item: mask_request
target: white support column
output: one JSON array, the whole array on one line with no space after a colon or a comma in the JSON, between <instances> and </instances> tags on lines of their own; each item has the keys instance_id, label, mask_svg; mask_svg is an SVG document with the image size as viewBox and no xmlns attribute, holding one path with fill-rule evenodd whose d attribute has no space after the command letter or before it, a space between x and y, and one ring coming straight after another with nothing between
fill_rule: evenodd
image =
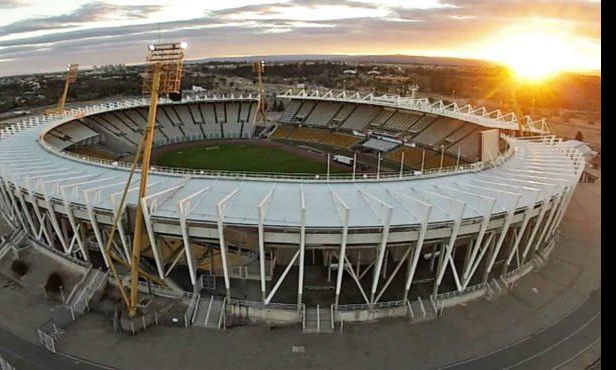
<instances>
[{"instance_id":1,"label":"white support column","mask_svg":"<svg viewBox=\"0 0 616 370\"><path fill-rule=\"evenodd\" d=\"M327 174L326 174L328 181L330 177L330 162L331 154L329 153L327 153Z\"/></svg>"},{"instance_id":2,"label":"white support column","mask_svg":"<svg viewBox=\"0 0 616 370\"><path fill-rule=\"evenodd\" d=\"M224 235L224 208L225 204L230 200L240 191L237 187L235 190L230 193L218 202L216 207L217 211L217 224L218 228L219 242L221 250L221 255L223 270L226 292L227 300L231 299L230 285L229 270L228 272L227 250Z\"/></svg>"},{"instance_id":3,"label":"white support column","mask_svg":"<svg viewBox=\"0 0 616 370\"><path fill-rule=\"evenodd\" d=\"M485 272L486 278L491 271L495 263L510 226L518 203L516 200L516 204L512 206L507 213L504 221L503 226L500 232L499 238L496 243L494 250L488 263Z\"/></svg>"},{"instance_id":4,"label":"white support column","mask_svg":"<svg viewBox=\"0 0 616 370\"><path fill-rule=\"evenodd\" d=\"M357 152L354 152L353 164L352 175L352 179L355 180L356 170L357 156Z\"/></svg>"},{"instance_id":5,"label":"white support column","mask_svg":"<svg viewBox=\"0 0 616 370\"><path fill-rule=\"evenodd\" d=\"M107 268L109 268L111 261L108 260L105 251L105 242L94 211L95 204L100 201L101 191L104 189L124 186L127 181L122 181L82 190L82 196L86 205L86 209L92 226L99 249L104 259ZM138 187L128 188L128 193L138 190ZM154 186L157 182L151 182L147 187ZM123 212L123 210L117 210L117 212ZM117 225L121 225L120 221ZM109 236L113 238L113 235Z\"/></svg>"},{"instance_id":6,"label":"white support column","mask_svg":"<svg viewBox=\"0 0 616 370\"><path fill-rule=\"evenodd\" d=\"M549 195L544 193L543 197L544 197L539 214L536 217L534 226L524 248L523 249L521 257L524 263L528 254L542 222L545 215L546 214L550 204L550 200Z\"/></svg>"},{"instance_id":7,"label":"white support column","mask_svg":"<svg viewBox=\"0 0 616 370\"><path fill-rule=\"evenodd\" d=\"M269 191L261 201L257 207L258 217L258 227L259 249L260 278L260 283L262 296L262 300L265 304L266 294L266 289L265 266L265 252L264 229L264 223L266 208L270 201L274 190L272 187Z\"/></svg>"},{"instance_id":8,"label":"white support column","mask_svg":"<svg viewBox=\"0 0 616 370\"><path fill-rule=\"evenodd\" d=\"M300 192L300 242L299 249L300 247L299 264L298 291L298 310L300 309L303 301L303 293L305 254L306 215L306 210L305 195L303 189L303 185L301 185Z\"/></svg>"},{"instance_id":9,"label":"white support column","mask_svg":"<svg viewBox=\"0 0 616 370\"><path fill-rule=\"evenodd\" d=\"M4 179L4 183L6 187L6 193L9 199L9 204L10 215L12 215L14 221L16 220L21 226L25 231L27 228L26 222L23 219L20 211L18 205L17 197L14 193L18 190L15 184L15 190L11 189L8 180Z\"/></svg>"},{"instance_id":10,"label":"white support column","mask_svg":"<svg viewBox=\"0 0 616 370\"><path fill-rule=\"evenodd\" d=\"M514 233L514 238L515 240L507 259L503 268L503 276L507 271L509 266L514 256L518 251L519 245L523 237L531 217L534 208L539 196L539 191L537 190L534 196L533 201L526 209L522 223L517 233Z\"/></svg>"},{"instance_id":11,"label":"white support column","mask_svg":"<svg viewBox=\"0 0 616 370\"><path fill-rule=\"evenodd\" d=\"M195 207L192 207L190 202L199 195L203 200L203 196L210 190L210 187L206 187L182 199L178 203L178 212L180 219L180 225L182 234L182 238L185 256L189 270L190 279L193 287L197 284L197 269L192 252L187 223L187 218Z\"/></svg>"},{"instance_id":12,"label":"white support column","mask_svg":"<svg viewBox=\"0 0 616 370\"><path fill-rule=\"evenodd\" d=\"M264 302L266 305L270 303L271 300L286 277L286 276L297 259L301 250L298 249L291 260L288 264L283 272L266 298Z\"/></svg>"},{"instance_id":13,"label":"white support column","mask_svg":"<svg viewBox=\"0 0 616 370\"><path fill-rule=\"evenodd\" d=\"M154 232L154 228L151 216L158 208L161 205L178 191L183 188L187 181L187 179L183 179L181 183L145 197L141 199L141 203L137 206L141 206L145 225L157 268L161 280L165 280L165 274L163 257L159 249L158 240L157 240Z\"/></svg>"},{"instance_id":14,"label":"white support column","mask_svg":"<svg viewBox=\"0 0 616 370\"><path fill-rule=\"evenodd\" d=\"M335 293L335 301L334 305L337 310L338 305L344 270L346 266L346 251L348 234L348 230L350 214L350 209L346 203L338 194L334 192L333 195L339 210L340 219L343 228L341 238L340 252L338 258L338 266Z\"/></svg>"},{"instance_id":15,"label":"white support column","mask_svg":"<svg viewBox=\"0 0 616 370\"><path fill-rule=\"evenodd\" d=\"M54 230L57 238L60 242L66 254L68 251L68 245L64 237L60 226L55 214L55 211L52 204L48 194L47 190L43 181L39 180L38 185L39 190L43 196L49 216L49 219Z\"/></svg>"},{"instance_id":16,"label":"white support column","mask_svg":"<svg viewBox=\"0 0 616 370\"><path fill-rule=\"evenodd\" d=\"M37 236L37 230L35 226L34 222L28 209L24 198L23 190L19 189L17 193L17 197L21 206L22 210L26 217L27 222L30 227L31 232L33 236Z\"/></svg>"},{"instance_id":17,"label":"white support column","mask_svg":"<svg viewBox=\"0 0 616 370\"><path fill-rule=\"evenodd\" d=\"M385 291L387 287L393 279L401 265L407 258L412 247L413 252L407 263L407 269L403 294L403 299L407 299L415 273L417 264L422 250L432 208L431 204L409 196L403 193L388 191L409 214L412 218L412 224L417 222L421 225L414 245L409 246L409 249L400 262L381 291L376 300L377 302ZM423 213L416 216L415 207L423 208ZM413 207L407 207L407 204L411 204Z\"/></svg>"},{"instance_id":18,"label":"white support column","mask_svg":"<svg viewBox=\"0 0 616 370\"><path fill-rule=\"evenodd\" d=\"M63 201L66 213L73 232L74 237L82 253L83 257L85 261L90 261L89 253L79 233L78 228L78 223L74 216L73 212L70 206L70 202L67 196L66 192L67 187L72 187L77 186L74 184L68 184L60 187L60 191Z\"/></svg>"},{"instance_id":19,"label":"white support column","mask_svg":"<svg viewBox=\"0 0 616 370\"><path fill-rule=\"evenodd\" d=\"M478 213L482 215L482 220L479 231L469 253L467 261L463 267L462 280L462 288L465 289L470 281L470 270L480 250L492 213L496 204L496 198L488 196L484 193L474 189L470 190L463 190L459 188L460 185L456 183L457 188L449 187L438 188L442 190L441 191L456 195L458 199L463 199L467 201L467 205L471 205Z\"/></svg>"},{"instance_id":20,"label":"white support column","mask_svg":"<svg viewBox=\"0 0 616 370\"><path fill-rule=\"evenodd\" d=\"M53 240L51 234L47 229L45 222L44 214L42 213L38 204L38 200L36 196L32 193L30 194L32 201L33 209L39 223L40 231L41 232L36 234L42 234L45 238L48 244L51 248L53 245Z\"/></svg>"},{"instance_id":21,"label":"white support column","mask_svg":"<svg viewBox=\"0 0 616 370\"><path fill-rule=\"evenodd\" d=\"M435 280L433 295L436 295L441 282L448 265L450 266L458 291L462 291L462 285L460 281L458 273L452 257L452 253L460 228L462 220L466 207L466 203L434 191L416 189L412 187L413 193L424 200L440 198L442 200L433 204L448 214L453 221L448 241L444 246L444 249L439 257L439 262L437 266L437 274Z\"/></svg>"},{"instance_id":22,"label":"white support column","mask_svg":"<svg viewBox=\"0 0 616 370\"><path fill-rule=\"evenodd\" d=\"M378 287L378 283L381 272L382 267L389 234L390 223L393 210L393 207L373 197L374 200L381 203L383 207L382 210L383 213L381 218L383 230L382 231L381 241L377 253L376 264L373 273L373 278L371 290L370 301L372 306L375 302L376 296L376 292Z\"/></svg>"}]
</instances>

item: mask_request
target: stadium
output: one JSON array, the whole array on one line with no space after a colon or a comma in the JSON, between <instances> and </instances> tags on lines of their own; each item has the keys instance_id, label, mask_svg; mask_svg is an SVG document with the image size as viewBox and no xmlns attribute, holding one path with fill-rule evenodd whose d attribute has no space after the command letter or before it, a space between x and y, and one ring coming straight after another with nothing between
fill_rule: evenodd
<instances>
[{"instance_id":1,"label":"stadium","mask_svg":"<svg viewBox=\"0 0 616 370\"><path fill-rule=\"evenodd\" d=\"M144 291L186 301L186 324L220 328L223 322L242 315L255 322L301 323L304 331L329 331L336 321L356 321L406 315L417 321L433 317L443 308L477 298L496 295L544 262L557 243L560 223L585 166L583 154L550 133L545 121L429 99L342 92L301 91L276 95L285 107L279 115L268 113L269 125L256 125L258 95L185 94L180 102L162 98L156 118L153 159L146 197L137 205L138 176L132 179L124 209L117 207L147 120L148 100L137 98L75 108L60 114L31 117L1 131L0 138L1 209L5 218L15 227L14 238L21 237L75 264L106 271L111 267L104 250L114 217L121 217L111 242L114 252L129 264L135 207L143 210L149 246L143 252L143 270L165 282L165 286L143 286Z\"/></svg>"}]
</instances>

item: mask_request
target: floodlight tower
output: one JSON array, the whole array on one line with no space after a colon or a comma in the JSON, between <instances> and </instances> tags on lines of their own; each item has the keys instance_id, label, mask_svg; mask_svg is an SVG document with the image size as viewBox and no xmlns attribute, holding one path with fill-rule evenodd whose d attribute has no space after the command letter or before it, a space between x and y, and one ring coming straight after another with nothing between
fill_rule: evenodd
<instances>
[{"instance_id":1,"label":"floodlight tower","mask_svg":"<svg viewBox=\"0 0 616 370\"><path fill-rule=\"evenodd\" d=\"M184 50L187 46L185 42L180 43L168 43L149 45L146 60L145 72L143 80L143 93L150 93L150 102L146 129L144 133L143 141L140 184L138 201L136 209L135 224L132 247L131 262L131 278L130 303L128 309L129 316L133 317L137 312L139 270L142 246L147 238L145 234L143 214L141 205L146 193L152 146L154 135L154 130L159 94L166 94L173 100L181 100L181 79L183 70Z\"/></svg>"},{"instance_id":2,"label":"floodlight tower","mask_svg":"<svg viewBox=\"0 0 616 370\"><path fill-rule=\"evenodd\" d=\"M64 108L68 92L69 86L76 81L78 70L78 64L67 64L67 70L63 92L55 108L51 108L46 110L46 114L58 114L64 112Z\"/></svg>"},{"instance_id":3,"label":"floodlight tower","mask_svg":"<svg viewBox=\"0 0 616 370\"><path fill-rule=\"evenodd\" d=\"M265 94L262 77L265 67L265 62L263 60L253 63L253 72L257 73L258 97L258 107L255 122L259 123L264 124L266 119L266 106L265 108L266 99Z\"/></svg>"},{"instance_id":4,"label":"floodlight tower","mask_svg":"<svg viewBox=\"0 0 616 370\"><path fill-rule=\"evenodd\" d=\"M409 85L409 89L411 92L411 99L415 99L417 91L419 90L419 85L415 83L413 83L410 87Z\"/></svg>"}]
</instances>

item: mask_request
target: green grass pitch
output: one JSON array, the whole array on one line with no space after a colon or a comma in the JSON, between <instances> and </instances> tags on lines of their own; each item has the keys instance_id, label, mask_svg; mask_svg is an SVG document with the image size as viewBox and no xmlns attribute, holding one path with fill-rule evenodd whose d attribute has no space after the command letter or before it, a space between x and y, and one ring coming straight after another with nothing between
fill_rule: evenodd
<instances>
[{"instance_id":1,"label":"green grass pitch","mask_svg":"<svg viewBox=\"0 0 616 370\"><path fill-rule=\"evenodd\" d=\"M252 144L219 144L211 146L198 146L162 153L157 157L157 165L171 167L211 170L244 171L255 172L297 173L318 174L326 174L326 163L278 148ZM347 172L351 170L331 165L330 173L339 173Z\"/></svg>"}]
</instances>

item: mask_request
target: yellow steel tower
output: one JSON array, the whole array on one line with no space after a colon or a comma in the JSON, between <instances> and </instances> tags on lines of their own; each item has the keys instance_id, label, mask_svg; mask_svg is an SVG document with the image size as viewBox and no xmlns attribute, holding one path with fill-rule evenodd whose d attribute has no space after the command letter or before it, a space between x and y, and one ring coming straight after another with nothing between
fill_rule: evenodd
<instances>
[{"instance_id":1,"label":"yellow steel tower","mask_svg":"<svg viewBox=\"0 0 616 370\"><path fill-rule=\"evenodd\" d=\"M143 214L141 205L146 193L152 146L154 135L154 128L159 94L167 94L174 100L181 98L181 80L183 69L184 50L187 43L163 43L149 46L149 52L146 58L146 68L143 83L143 92L151 95L146 129L144 133L143 141L140 184L138 201L136 209L135 224L132 247L131 264L131 279L130 300L128 311L131 317L137 313L138 291L138 283L140 272L140 265L141 251L147 238L145 234Z\"/></svg>"},{"instance_id":2,"label":"yellow steel tower","mask_svg":"<svg viewBox=\"0 0 616 370\"><path fill-rule=\"evenodd\" d=\"M253 71L257 74L258 100L258 106L257 113L255 118L255 122L264 125L266 118L266 98L262 78L262 74L264 71L265 66L265 62L263 60L253 63Z\"/></svg>"},{"instance_id":3,"label":"yellow steel tower","mask_svg":"<svg viewBox=\"0 0 616 370\"><path fill-rule=\"evenodd\" d=\"M78 69L78 64L68 64L67 69L67 73L65 79L65 83L62 95L58 101L57 106L54 108L47 109L45 112L47 114L59 114L64 112L64 108L68 92L69 86L76 81Z\"/></svg>"}]
</instances>

